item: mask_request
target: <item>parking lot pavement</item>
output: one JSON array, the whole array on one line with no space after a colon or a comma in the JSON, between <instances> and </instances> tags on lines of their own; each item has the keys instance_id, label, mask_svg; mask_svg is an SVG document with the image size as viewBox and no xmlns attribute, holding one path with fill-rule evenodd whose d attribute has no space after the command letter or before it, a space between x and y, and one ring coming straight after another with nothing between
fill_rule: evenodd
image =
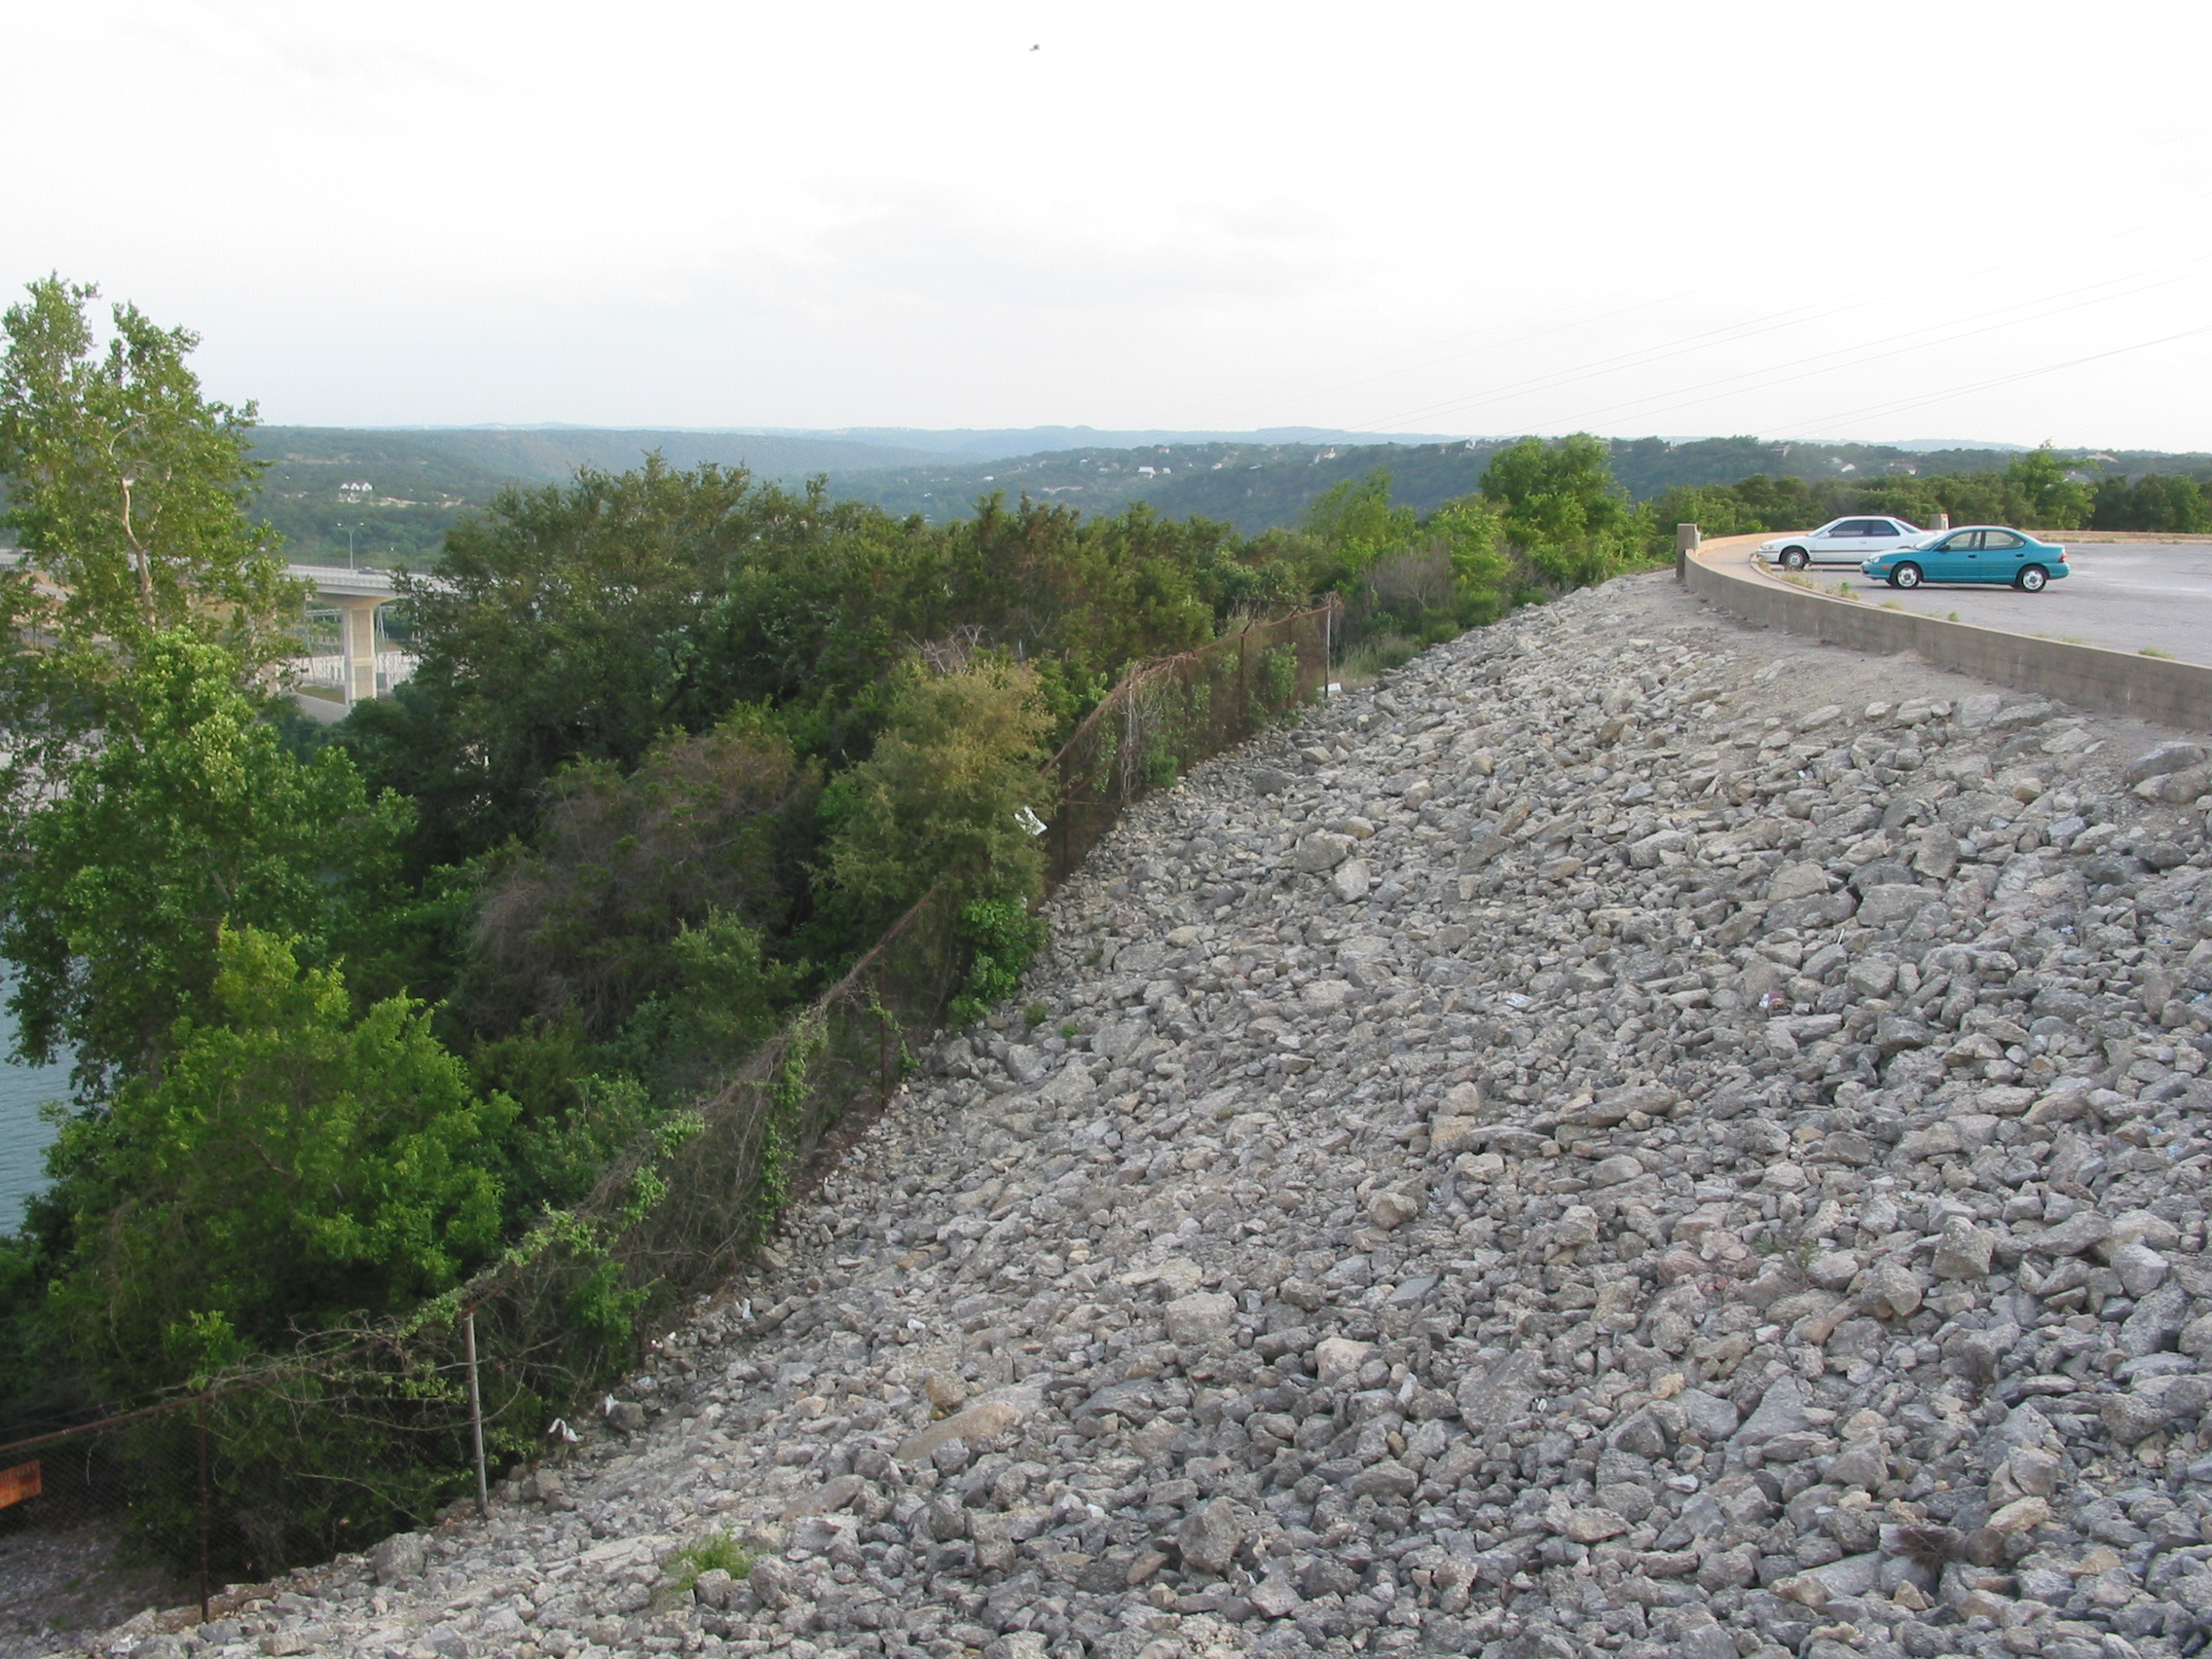
<instances>
[{"instance_id":1,"label":"parking lot pavement","mask_svg":"<svg viewBox=\"0 0 2212 1659\"><path fill-rule=\"evenodd\" d=\"M2072 543L2061 534L2051 536L2066 545L2073 574L2036 595L1997 586L1927 586L1909 593L1893 590L1842 567L1824 567L1811 573L1823 588L1847 579L1855 591L1875 604L1899 604L1911 610L1982 626L2137 652L2149 649L2182 660L2212 666L2212 543Z\"/></svg>"}]
</instances>

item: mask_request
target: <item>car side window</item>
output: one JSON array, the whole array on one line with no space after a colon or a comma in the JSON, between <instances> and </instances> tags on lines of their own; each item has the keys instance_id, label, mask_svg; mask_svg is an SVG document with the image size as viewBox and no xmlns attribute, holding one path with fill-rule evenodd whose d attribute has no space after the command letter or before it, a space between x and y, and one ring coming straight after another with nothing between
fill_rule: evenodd
<instances>
[{"instance_id":1,"label":"car side window","mask_svg":"<svg viewBox=\"0 0 2212 1659\"><path fill-rule=\"evenodd\" d=\"M1989 549L2011 550L2025 546L2023 538L2010 533L1999 531L1984 532L1984 545Z\"/></svg>"},{"instance_id":2,"label":"car side window","mask_svg":"<svg viewBox=\"0 0 2212 1659\"><path fill-rule=\"evenodd\" d=\"M1985 532L1968 532L1958 542L1960 549L1968 551L1979 551L1985 544Z\"/></svg>"}]
</instances>

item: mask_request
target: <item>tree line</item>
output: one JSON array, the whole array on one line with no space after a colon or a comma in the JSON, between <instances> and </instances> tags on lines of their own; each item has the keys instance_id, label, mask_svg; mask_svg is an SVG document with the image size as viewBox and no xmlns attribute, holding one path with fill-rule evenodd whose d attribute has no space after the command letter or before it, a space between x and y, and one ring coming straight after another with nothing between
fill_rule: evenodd
<instances>
[{"instance_id":1,"label":"tree line","mask_svg":"<svg viewBox=\"0 0 2212 1659\"><path fill-rule=\"evenodd\" d=\"M1654 530L1694 522L1709 535L1801 530L1851 513L1891 513L1927 528L1946 513L1953 524L2006 524L2036 530L2090 530L2192 534L2212 531L2212 481L2158 471L2096 478L2047 445L2014 457L2002 471L1817 481L1757 474L1735 483L1670 489L1649 503Z\"/></svg>"},{"instance_id":2,"label":"tree line","mask_svg":"<svg viewBox=\"0 0 2212 1659\"><path fill-rule=\"evenodd\" d=\"M189 363L197 339L122 304L95 320L95 289L47 278L6 313L0 379L0 479L19 558L0 569L0 943L20 1059L71 1058L74 1087L22 1234L0 1242L0 1432L146 1399L327 1330L406 1310L456 1286L545 1215L577 1202L619 1150L698 1099L934 882L956 882L971 963L965 1016L1007 992L1039 938L1027 915L1042 868L1020 810L1049 811L1038 763L1133 662L1200 645L1250 617L1338 595L1353 650L1400 650L1639 562L1642 523L1588 437L1500 450L1474 494L1424 515L1394 505L1386 473L1330 490L1298 526L1252 538L1205 519L1164 520L1141 505L1102 518L995 495L939 526L718 466L644 465L504 492L448 533L433 573L406 582L415 676L332 727L306 720L287 695L304 599L255 504L254 410L208 400Z\"/></svg>"}]
</instances>

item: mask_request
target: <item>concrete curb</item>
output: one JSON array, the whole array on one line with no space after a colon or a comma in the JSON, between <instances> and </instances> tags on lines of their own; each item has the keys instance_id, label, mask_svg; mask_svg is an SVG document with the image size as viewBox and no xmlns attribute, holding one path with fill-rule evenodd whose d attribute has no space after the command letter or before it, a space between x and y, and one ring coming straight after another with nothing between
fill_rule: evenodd
<instances>
[{"instance_id":1,"label":"concrete curb","mask_svg":"<svg viewBox=\"0 0 2212 1659\"><path fill-rule=\"evenodd\" d=\"M2212 730L2212 667L2038 638L1880 608L1879 600L1858 603L1811 591L1729 562L1715 562L1715 555L1743 554L1767 536L1761 534L1710 540L1682 564L1682 577L1689 590L1743 618L1819 640L1879 654L1912 652L1931 664L2069 702L2083 709L2194 730Z\"/></svg>"}]
</instances>

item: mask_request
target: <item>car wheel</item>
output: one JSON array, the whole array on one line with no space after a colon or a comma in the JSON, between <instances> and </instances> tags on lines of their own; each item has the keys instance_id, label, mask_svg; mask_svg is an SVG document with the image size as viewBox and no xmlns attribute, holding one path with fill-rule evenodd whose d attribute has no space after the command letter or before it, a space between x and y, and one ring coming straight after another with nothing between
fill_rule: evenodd
<instances>
[{"instance_id":1,"label":"car wheel","mask_svg":"<svg viewBox=\"0 0 2212 1659\"><path fill-rule=\"evenodd\" d=\"M2048 576L2046 571L2040 566L2030 565L2021 570L2015 579L2014 585L2022 591L2034 593L2043 591L2047 586Z\"/></svg>"},{"instance_id":2,"label":"car wheel","mask_svg":"<svg viewBox=\"0 0 2212 1659\"><path fill-rule=\"evenodd\" d=\"M1891 586L1900 589L1913 589L1921 585L1923 577L1921 570L1915 565L1908 562L1897 566L1889 578Z\"/></svg>"},{"instance_id":3,"label":"car wheel","mask_svg":"<svg viewBox=\"0 0 2212 1659\"><path fill-rule=\"evenodd\" d=\"M1804 569L1808 563L1808 556L1805 550L1798 548L1788 548L1784 551L1781 557L1781 563L1787 570L1795 571Z\"/></svg>"}]
</instances>

